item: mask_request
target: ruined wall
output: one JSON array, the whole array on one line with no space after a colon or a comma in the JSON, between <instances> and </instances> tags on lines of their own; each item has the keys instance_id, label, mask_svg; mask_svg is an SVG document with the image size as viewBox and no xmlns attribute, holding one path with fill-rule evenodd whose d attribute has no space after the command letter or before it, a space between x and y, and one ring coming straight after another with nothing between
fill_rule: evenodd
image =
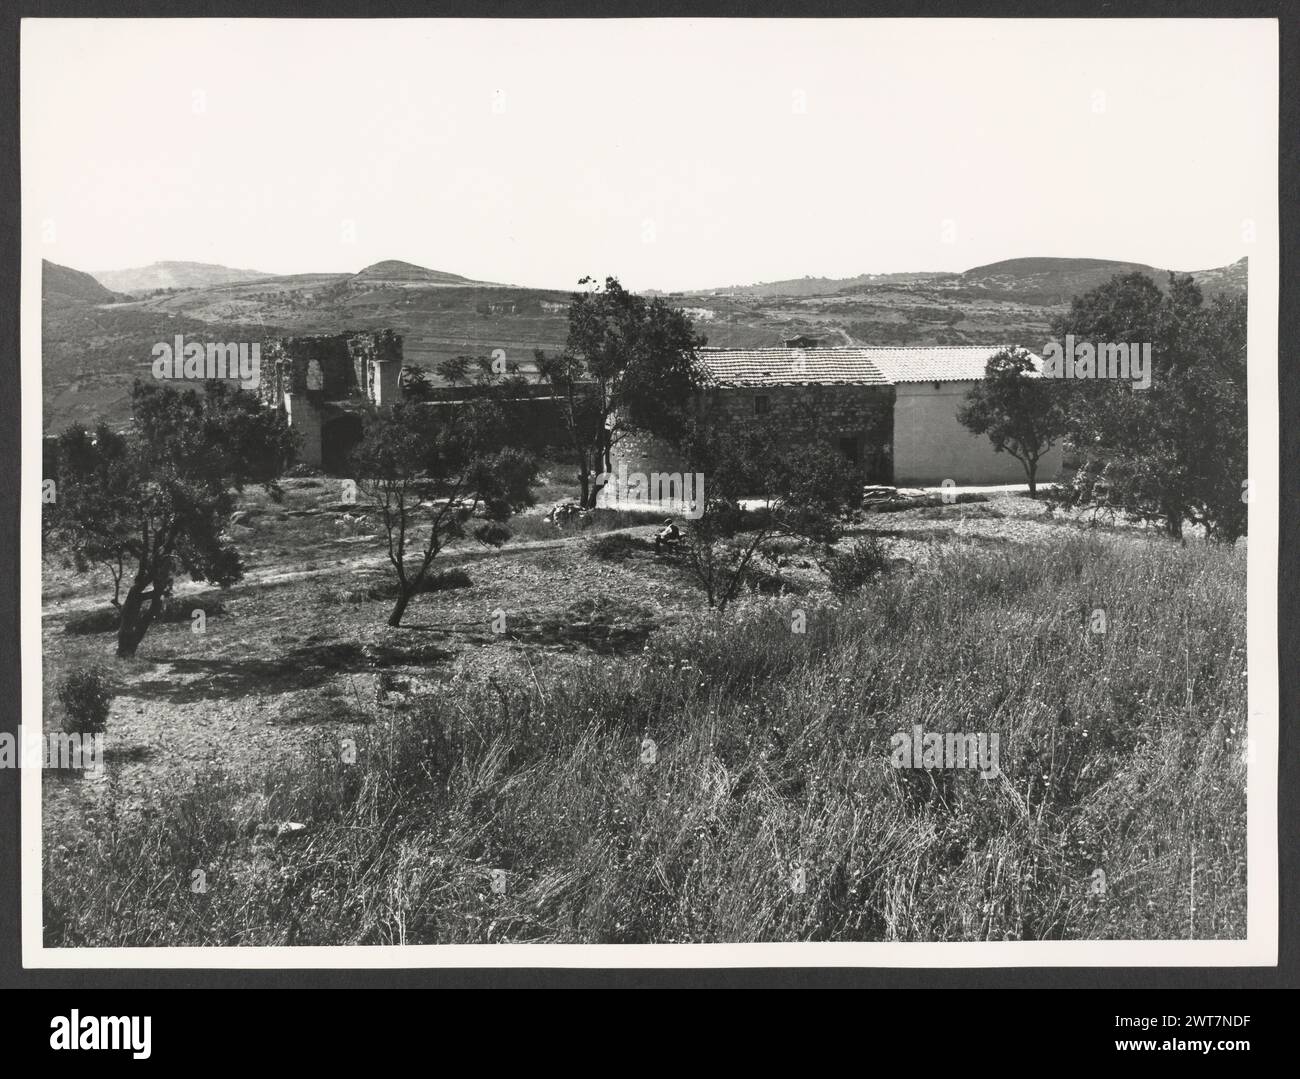
<instances>
[{"instance_id":1,"label":"ruined wall","mask_svg":"<svg viewBox=\"0 0 1300 1079\"><path fill-rule=\"evenodd\" d=\"M306 335L277 339L268 343L264 355L259 392L264 402L273 407L282 407L285 394L300 394L318 401L339 401L356 398L374 401L382 384L386 389L395 386L402 359L402 336L391 330L330 335ZM394 403L397 391L391 390L387 403Z\"/></svg>"},{"instance_id":2,"label":"ruined wall","mask_svg":"<svg viewBox=\"0 0 1300 1079\"><path fill-rule=\"evenodd\" d=\"M273 340L265 348L258 393L265 406L285 410L291 428L299 437L298 461L314 467L337 467L346 457L358 435L359 424L337 424L340 412L361 411L370 403L383 406L394 404L401 398L400 379L402 336L390 330L329 335L304 335ZM328 437L332 441L325 447L322 440Z\"/></svg>"},{"instance_id":3,"label":"ruined wall","mask_svg":"<svg viewBox=\"0 0 1300 1079\"><path fill-rule=\"evenodd\" d=\"M303 395L288 392L284 398L284 405L290 427L299 440L296 458L298 462L314 467L320 467L323 453L322 442L322 421L320 405Z\"/></svg>"},{"instance_id":4,"label":"ruined wall","mask_svg":"<svg viewBox=\"0 0 1300 1079\"><path fill-rule=\"evenodd\" d=\"M345 335L348 353L352 361L354 383L367 398L378 404L380 396L387 396L388 400L382 403L391 404L396 402L395 392L392 388L399 373L402 359L402 337L391 329L371 332L361 332ZM382 365L377 371L375 364Z\"/></svg>"}]
</instances>

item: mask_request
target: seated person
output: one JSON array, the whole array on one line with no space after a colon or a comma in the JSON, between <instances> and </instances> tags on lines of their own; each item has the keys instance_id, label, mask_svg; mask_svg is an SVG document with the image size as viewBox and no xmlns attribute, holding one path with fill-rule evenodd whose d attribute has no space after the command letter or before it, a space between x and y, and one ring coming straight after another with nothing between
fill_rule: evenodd
<instances>
[{"instance_id":1,"label":"seated person","mask_svg":"<svg viewBox=\"0 0 1300 1079\"><path fill-rule=\"evenodd\" d=\"M681 540L681 534L673 519L669 518L664 521L666 526L657 533L654 540L655 552L660 553L667 546L674 546Z\"/></svg>"}]
</instances>

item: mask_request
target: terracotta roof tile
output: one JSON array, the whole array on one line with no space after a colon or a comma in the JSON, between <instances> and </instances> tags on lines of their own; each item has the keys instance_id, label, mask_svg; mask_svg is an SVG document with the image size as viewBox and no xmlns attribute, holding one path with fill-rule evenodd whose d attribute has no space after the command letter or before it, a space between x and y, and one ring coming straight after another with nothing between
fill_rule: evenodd
<instances>
[{"instance_id":1,"label":"terracotta roof tile","mask_svg":"<svg viewBox=\"0 0 1300 1079\"><path fill-rule=\"evenodd\" d=\"M869 349L872 359L891 383L947 381L974 381L983 379L987 362L990 358L1008 347L1004 345L992 346L925 346ZM1040 360L1034 356L1036 366Z\"/></svg>"},{"instance_id":2,"label":"terracotta roof tile","mask_svg":"<svg viewBox=\"0 0 1300 1079\"><path fill-rule=\"evenodd\" d=\"M886 384L886 378L871 360L868 348L807 348L715 349L700 349L697 354L710 383L723 386L870 384Z\"/></svg>"},{"instance_id":3,"label":"terracotta roof tile","mask_svg":"<svg viewBox=\"0 0 1300 1079\"><path fill-rule=\"evenodd\" d=\"M732 349L728 348L704 348L697 353L708 382L721 386L872 384L943 381L969 381L983 379L987 360L1007 346L913 346L895 347L867 346L861 347Z\"/></svg>"}]
</instances>

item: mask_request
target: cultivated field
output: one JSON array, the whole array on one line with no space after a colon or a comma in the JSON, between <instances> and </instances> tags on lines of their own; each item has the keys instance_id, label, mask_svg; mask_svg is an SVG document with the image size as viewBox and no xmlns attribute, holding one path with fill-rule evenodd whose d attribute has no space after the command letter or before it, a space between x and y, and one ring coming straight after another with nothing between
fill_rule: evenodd
<instances>
[{"instance_id":1,"label":"cultivated field","mask_svg":"<svg viewBox=\"0 0 1300 1079\"><path fill-rule=\"evenodd\" d=\"M401 629L386 628L389 577L369 519L340 502L337 480L291 479L282 505L250 492L234 526L249 572L230 592L182 590L176 620L152 627L134 661L116 661L103 616L111 586L52 564L46 565L44 643L47 728L61 722L54 687L69 670L104 662L119 685L108 723L109 764L100 778L42 774L47 945L318 944L1243 937L1245 932L1245 550L1172 542L1136 528L1099 527L1011 493L985 502L867 515L839 547L874 532L893 558L892 570L847 597L830 593L817 549L791 544L761 567L745 600L718 617L672 558L653 554L653 525L599 511L589 528L565 531L531 514L500 552L466 541L441 554L438 587L415 600ZM927 731L998 732L1001 775L894 768L889 739L920 724ZM193 633L190 610L207 609L205 632ZM554 477L545 498L567 493Z\"/></svg>"}]
</instances>

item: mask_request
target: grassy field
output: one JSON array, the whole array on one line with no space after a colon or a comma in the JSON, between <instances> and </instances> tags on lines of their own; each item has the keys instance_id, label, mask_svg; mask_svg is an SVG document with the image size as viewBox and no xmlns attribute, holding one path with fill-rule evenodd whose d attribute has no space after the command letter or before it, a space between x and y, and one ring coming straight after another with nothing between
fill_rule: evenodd
<instances>
[{"instance_id":1,"label":"grassy field","mask_svg":"<svg viewBox=\"0 0 1300 1079\"><path fill-rule=\"evenodd\" d=\"M336 506L328 481L294 480L283 506L250 497L241 526L250 572L198 635L185 620L153 627L133 662L111 662L112 634L66 631L105 601L103 586L50 566L45 620L46 726L60 722L53 687L65 672L94 661L111 663L120 688L108 722L109 765L100 779L44 776L45 939L48 945L302 944L1227 938L1245 936L1245 549L1179 546L1132 528L1090 529L1023 497L870 516L858 531L877 534L895 559L893 571L843 600L830 594L815 551L791 546L764 568L768 585L718 618L672 561L653 556L649 526L611 518L590 531L562 532L535 516L501 552L464 544L442 555L443 587L418 598L403 629L387 629L382 560L366 521ZM1001 775L893 767L890 736L918 725L931 732L998 733ZM592 531L622 525L627 541L594 546ZM1091 633L1096 609L1106 611L1106 633Z\"/></svg>"}]
</instances>

